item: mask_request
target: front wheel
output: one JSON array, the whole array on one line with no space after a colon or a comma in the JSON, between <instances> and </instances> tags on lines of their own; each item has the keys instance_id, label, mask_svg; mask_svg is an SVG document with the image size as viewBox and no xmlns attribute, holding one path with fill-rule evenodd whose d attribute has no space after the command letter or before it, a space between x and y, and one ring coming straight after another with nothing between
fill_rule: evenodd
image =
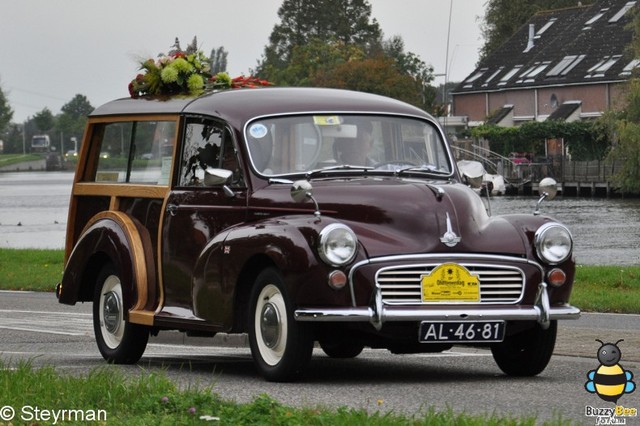
<instances>
[{"instance_id":1,"label":"front wheel","mask_svg":"<svg viewBox=\"0 0 640 426\"><path fill-rule=\"evenodd\" d=\"M146 347L149 335L148 329L140 325L128 323L124 318L125 308L123 297L122 283L119 274L111 264L107 264L99 273L95 288L93 307L93 321L96 340L100 353L109 363L122 364L132 364L137 362L143 354Z\"/></svg>"},{"instance_id":2,"label":"front wheel","mask_svg":"<svg viewBox=\"0 0 640 426\"><path fill-rule=\"evenodd\" d=\"M281 276L274 268L264 269L257 277L251 295L248 323L249 339L252 355L258 369L265 379L271 381L282 382L294 380L299 377L311 357L313 346L313 342L307 326L294 321L291 303L287 297Z\"/></svg>"},{"instance_id":3,"label":"front wheel","mask_svg":"<svg viewBox=\"0 0 640 426\"><path fill-rule=\"evenodd\" d=\"M501 370L508 375L515 376L535 376L544 370L549 362L553 352L555 344L557 332L557 321L550 322L549 328L545 330L537 323L531 328L513 335L507 336L503 342L492 344L491 349L494 359Z\"/></svg>"}]
</instances>

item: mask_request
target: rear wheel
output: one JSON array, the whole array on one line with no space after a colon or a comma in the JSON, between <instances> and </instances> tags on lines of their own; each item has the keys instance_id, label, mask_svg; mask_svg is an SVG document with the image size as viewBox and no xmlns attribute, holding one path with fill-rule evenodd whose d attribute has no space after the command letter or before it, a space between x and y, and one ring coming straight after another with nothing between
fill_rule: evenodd
<instances>
[{"instance_id":1,"label":"rear wheel","mask_svg":"<svg viewBox=\"0 0 640 426\"><path fill-rule=\"evenodd\" d=\"M293 316L293 309L285 291L283 281L279 273L275 269L269 268L261 272L256 279L252 292L248 319L249 341L253 357L258 369L266 380L282 382L294 380L299 377L311 357L313 346L313 341L307 325L296 322Z\"/></svg>"},{"instance_id":2,"label":"rear wheel","mask_svg":"<svg viewBox=\"0 0 640 426\"><path fill-rule=\"evenodd\" d=\"M515 376L534 376L542 372L548 364L552 355L555 344L557 332L557 321L553 320L550 324L549 328L544 330L537 322L534 327L513 335L507 336L503 342L491 345L491 349L494 359L501 370L508 375Z\"/></svg>"},{"instance_id":3,"label":"rear wheel","mask_svg":"<svg viewBox=\"0 0 640 426\"><path fill-rule=\"evenodd\" d=\"M123 302L122 282L119 274L111 264L106 264L99 274L96 282L93 307L93 321L96 340L99 350L105 360L111 363L122 364L132 364L137 362L145 350L149 335L148 328L139 325L128 323L124 317L126 307Z\"/></svg>"}]
</instances>

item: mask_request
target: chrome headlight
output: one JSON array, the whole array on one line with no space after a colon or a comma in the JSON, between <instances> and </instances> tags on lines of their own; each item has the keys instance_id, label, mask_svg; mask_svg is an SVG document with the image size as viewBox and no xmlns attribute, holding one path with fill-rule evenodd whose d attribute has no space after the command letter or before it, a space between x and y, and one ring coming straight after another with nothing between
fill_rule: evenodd
<instances>
[{"instance_id":1,"label":"chrome headlight","mask_svg":"<svg viewBox=\"0 0 640 426\"><path fill-rule=\"evenodd\" d=\"M573 243L571 235L568 229L564 226L557 223L546 223L539 228L536 232L534 241L538 257L542 260L547 262L553 265L561 263L567 259L571 255Z\"/></svg>"},{"instance_id":2,"label":"chrome headlight","mask_svg":"<svg viewBox=\"0 0 640 426\"><path fill-rule=\"evenodd\" d=\"M333 266L341 266L347 264L353 260L356 254L358 244L356 235L349 227L343 224L335 223L327 226L321 231L319 237L318 252L323 261Z\"/></svg>"}]
</instances>

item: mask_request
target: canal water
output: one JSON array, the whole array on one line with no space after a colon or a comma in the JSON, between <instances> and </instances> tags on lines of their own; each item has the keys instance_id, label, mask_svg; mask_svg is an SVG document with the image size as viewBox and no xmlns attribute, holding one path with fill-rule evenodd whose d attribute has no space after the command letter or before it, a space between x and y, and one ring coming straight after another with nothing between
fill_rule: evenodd
<instances>
[{"instance_id":1,"label":"canal water","mask_svg":"<svg viewBox=\"0 0 640 426\"><path fill-rule=\"evenodd\" d=\"M64 243L69 199L73 178L72 172L24 172L20 173L0 173L0 248L64 248ZM554 200L543 202L541 209L542 214L553 216L568 226L574 236L576 260L579 264L598 265L640 265L640 199L619 199L559 197ZM492 197L491 208L494 215L514 213L533 213L537 197Z\"/></svg>"}]
</instances>

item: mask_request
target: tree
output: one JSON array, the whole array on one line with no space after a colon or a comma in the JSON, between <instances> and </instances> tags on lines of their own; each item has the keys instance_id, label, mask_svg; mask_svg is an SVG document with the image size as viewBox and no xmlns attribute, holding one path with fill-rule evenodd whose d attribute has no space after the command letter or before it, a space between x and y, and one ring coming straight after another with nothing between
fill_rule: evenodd
<instances>
[{"instance_id":1,"label":"tree","mask_svg":"<svg viewBox=\"0 0 640 426\"><path fill-rule=\"evenodd\" d=\"M53 129L55 123L53 114L49 109L45 107L42 111L39 112L34 115L33 120L37 129L41 132L46 132Z\"/></svg>"},{"instance_id":2,"label":"tree","mask_svg":"<svg viewBox=\"0 0 640 426\"><path fill-rule=\"evenodd\" d=\"M390 96L406 101L430 112L435 111L436 89L429 85L433 80L433 68L427 65L416 55L404 50L404 42L399 35L383 42L382 33L376 20L371 18L371 7L366 0L285 0L278 13L282 21L275 26L256 73L262 78L281 86L324 86L358 90ZM370 74L379 71L379 76Z\"/></svg>"},{"instance_id":3,"label":"tree","mask_svg":"<svg viewBox=\"0 0 640 426\"><path fill-rule=\"evenodd\" d=\"M636 73L627 83L626 92L626 104L624 109L616 115L610 114L614 117L609 122L615 120L614 125L609 125L610 133L615 135L614 143L609 155L610 160L619 160L622 165L614 177L614 182L623 193L640 193L640 79ZM630 26L633 30L632 40L628 48L630 55L635 58L640 57L640 13L636 13Z\"/></svg>"},{"instance_id":4,"label":"tree","mask_svg":"<svg viewBox=\"0 0 640 426\"><path fill-rule=\"evenodd\" d=\"M314 80L316 86L341 88L371 93L375 93L401 100L416 105L421 103L419 92L416 88L416 81L406 74L400 72L391 59L382 55L375 58L368 58L363 60L346 62L331 69L320 71Z\"/></svg>"},{"instance_id":5,"label":"tree","mask_svg":"<svg viewBox=\"0 0 640 426\"><path fill-rule=\"evenodd\" d=\"M505 42L523 25L536 13L543 10L547 10L578 6L581 4L585 5L594 2L584 0L580 1L576 0L488 0L485 14L483 22L481 26L481 31L485 42L480 51L479 64Z\"/></svg>"},{"instance_id":6,"label":"tree","mask_svg":"<svg viewBox=\"0 0 640 426\"><path fill-rule=\"evenodd\" d=\"M258 66L257 74L264 78L271 79L269 72L275 69L285 68L291 60L295 46L303 46L315 40L322 40L326 42L339 42L345 45L355 45L360 47L367 53L379 48L382 33L377 21L371 18L371 5L365 0L285 0L278 11L278 16L281 22L274 26L261 61Z\"/></svg>"},{"instance_id":7,"label":"tree","mask_svg":"<svg viewBox=\"0 0 640 426\"><path fill-rule=\"evenodd\" d=\"M212 49L210 57L210 66L211 70L210 71L212 75L215 75L222 72L226 72L227 68L227 60L228 52L222 46L217 49Z\"/></svg>"},{"instance_id":8,"label":"tree","mask_svg":"<svg viewBox=\"0 0 640 426\"><path fill-rule=\"evenodd\" d=\"M89 101L86 96L76 93L75 97L61 108L62 113L57 116L55 124L56 133L60 135L67 141L73 137L79 142L81 141L88 115L95 109ZM64 142L60 141L61 147L66 146ZM79 145L76 147L79 149Z\"/></svg>"},{"instance_id":9,"label":"tree","mask_svg":"<svg viewBox=\"0 0 640 426\"><path fill-rule=\"evenodd\" d=\"M62 106L61 110L63 114L67 114L74 119L86 118L94 109L86 96L80 94L76 94L74 98L66 104Z\"/></svg>"},{"instance_id":10,"label":"tree","mask_svg":"<svg viewBox=\"0 0 640 426\"><path fill-rule=\"evenodd\" d=\"M415 54L411 52L405 52L404 41L400 36L395 36L383 42L383 50L386 55L394 60L396 66L401 74L407 75L414 80L414 86L418 93L419 101L416 105L430 112L435 113L435 105L437 102L437 90L431 84L434 78L432 66L428 66Z\"/></svg>"},{"instance_id":11,"label":"tree","mask_svg":"<svg viewBox=\"0 0 640 426\"><path fill-rule=\"evenodd\" d=\"M6 132L11 121L13 117L13 111L10 106L7 99L0 85L0 139L2 139L2 135Z\"/></svg>"}]
</instances>

